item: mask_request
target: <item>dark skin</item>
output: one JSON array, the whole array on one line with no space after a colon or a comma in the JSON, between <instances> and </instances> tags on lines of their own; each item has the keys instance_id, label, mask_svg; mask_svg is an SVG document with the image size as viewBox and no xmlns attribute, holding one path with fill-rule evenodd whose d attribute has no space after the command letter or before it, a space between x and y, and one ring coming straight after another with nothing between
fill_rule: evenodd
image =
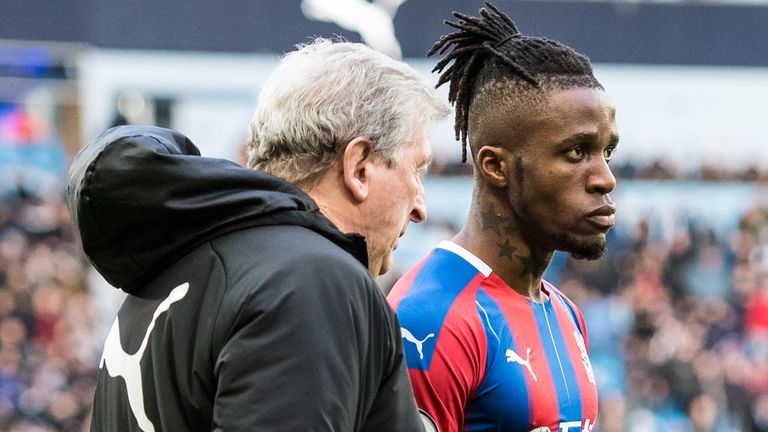
<instances>
[{"instance_id":1,"label":"dark skin","mask_svg":"<svg viewBox=\"0 0 768 432\"><path fill-rule=\"evenodd\" d=\"M616 180L608 166L611 154L618 143L614 107L602 89L572 88L564 90L545 91L545 102L534 108L497 105L478 113L470 124L471 146L475 164L474 192L468 222L453 240L483 260L512 289L534 301L545 301L546 297L541 291L541 279L556 250L569 252L578 257L597 259L605 247L606 234L613 224L615 208L609 194L615 188Z\"/></svg>"}]
</instances>

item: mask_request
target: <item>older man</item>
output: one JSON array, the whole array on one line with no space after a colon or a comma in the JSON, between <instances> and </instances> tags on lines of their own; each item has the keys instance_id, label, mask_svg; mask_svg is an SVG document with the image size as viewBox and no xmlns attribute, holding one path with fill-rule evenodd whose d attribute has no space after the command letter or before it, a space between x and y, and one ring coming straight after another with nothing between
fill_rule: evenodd
<instances>
[{"instance_id":1,"label":"older man","mask_svg":"<svg viewBox=\"0 0 768 432\"><path fill-rule=\"evenodd\" d=\"M421 429L403 358L398 321L372 278L389 269L391 253L410 221L420 222L427 218L420 175L431 158L427 132L433 121L447 114L447 107L414 70L360 44L318 40L286 55L263 88L251 127L250 170L224 160L204 158L186 137L163 128L127 126L107 131L84 148L73 163L69 179L69 204L86 252L93 265L109 282L129 293L109 333L101 360L92 423L93 431L415 431Z\"/></svg>"}]
</instances>

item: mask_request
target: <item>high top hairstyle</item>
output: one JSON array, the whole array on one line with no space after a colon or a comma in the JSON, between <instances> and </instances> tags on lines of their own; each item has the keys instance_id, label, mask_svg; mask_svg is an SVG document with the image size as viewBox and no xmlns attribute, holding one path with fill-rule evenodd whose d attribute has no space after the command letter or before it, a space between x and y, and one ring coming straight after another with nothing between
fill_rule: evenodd
<instances>
[{"instance_id":1,"label":"high top hairstyle","mask_svg":"<svg viewBox=\"0 0 768 432\"><path fill-rule=\"evenodd\" d=\"M470 108L478 95L486 89L488 84L501 83L510 86L507 91L513 93L529 90L548 91L554 89L566 89L576 87L603 88L593 75L590 59L565 45L546 38L522 35L512 20L491 3L485 2L490 11L485 8L479 10L480 17L470 16L454 11L452 15L458 18L458 22L443 21L446 25L455 28L455 32L441 36L428 52L427 56L449 52L443 59L438 62L432 71L441 73L436 88L449 81L449 101L456 106L454 127L456 139L462 141L462 164L467 159L467 142Z\"/></svg>"}]
</instances>

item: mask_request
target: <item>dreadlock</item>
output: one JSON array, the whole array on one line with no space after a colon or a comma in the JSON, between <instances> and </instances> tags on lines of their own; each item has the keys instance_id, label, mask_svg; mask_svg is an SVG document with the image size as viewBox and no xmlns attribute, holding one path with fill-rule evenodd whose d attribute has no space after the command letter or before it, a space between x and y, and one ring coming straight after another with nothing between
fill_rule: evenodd
<instances>
[{"instance_id":1,"label":"dreadlock","mask_svg":"<svg viewBox=\"0 0 768 432\"><path fill-rule=\"evenodd\" d=\"M456 137L462 143L462 164L467 158L467 139L470 107L477 89L486 82L507 79L515 80L537 89L553 84L564 88L576 85L591 87L601 87L593 75L590 62L587 57L560 43L549 39L522 35L513 21L493 4L485 2L490 11L485 8L479 10L480 17L470 16L454 11L453 16L458 18L458 22L443 21L458 31L443 36L431 47L426 56L443 55L448 49L452 50L431 71L441 73L436 88L449 81L449 100L456 108L454 128Z\"/></svg>"}]
</instances>

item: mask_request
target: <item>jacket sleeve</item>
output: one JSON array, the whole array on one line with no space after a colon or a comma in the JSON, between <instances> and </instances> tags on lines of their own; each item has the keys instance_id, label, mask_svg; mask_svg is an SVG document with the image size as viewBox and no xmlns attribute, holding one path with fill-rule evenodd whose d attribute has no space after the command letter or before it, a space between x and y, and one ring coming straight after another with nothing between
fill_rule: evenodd
<instances>
[{"instance_id":1,"label":"jacket sleeve","mask_svg":"<svg viewBox=\"0 0 768 432\"><path fill-rule=\"evenodd\" d=\"M385 325L379 331L381 340L387 342L381 359L383 375L373 405L361 431L366 432L395 431L404 431L423 432L423 428L418 416L418 411L407 369L406 361L402 346L400 329L397 317L389 307L382 294L381 301L377 305L381 312L382 318L380 322Z\"/></svg>"},{"instance_id":2,"label":"jacket sleeve","mask_svg":"<svg viewBox=\"0 0 768 432\"><path fill-rule=\"evenodd\" d=\"M298 260L293 268L277 269L266 279L260 276L234 319L230 334L218 355L215 370L218 385L215 400L213 429L219 428L227 432L260 430L345 431L361 430L382 386L389 392L400 392L398 385L387 385L387 366L384 362L397 356L388 336L386 317L376 313L377 308L386 309L386 303L377 307L376 286L368 275L345 260L327 254ZM239 283L250 284L248 277Z\"/></svg>"}]
</instances>

